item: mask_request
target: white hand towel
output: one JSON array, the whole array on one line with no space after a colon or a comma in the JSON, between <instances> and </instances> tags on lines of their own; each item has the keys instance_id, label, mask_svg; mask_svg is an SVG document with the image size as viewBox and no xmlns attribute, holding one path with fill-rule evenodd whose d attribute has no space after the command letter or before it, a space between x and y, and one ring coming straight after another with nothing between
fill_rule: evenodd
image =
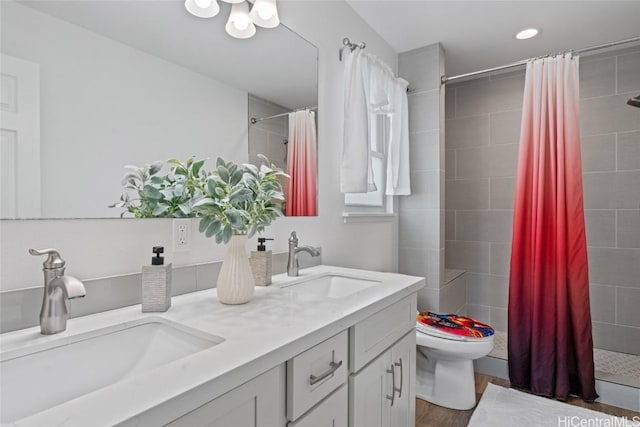
<instances>
[{"instance_id":1,"label":"white hand towel","mask_svg":"<svg viewBox=\"0 0 640 427\"><path fill-rule=\"evenodd\" d=\"M369 116L365 90L365 83L362 69L366 60L361 50L358 49L352 52L345 50L344 95L344 123L343 146L341 169L341 193L362 193L368 191L369 171Z\"/></svg>"}]
</instances>

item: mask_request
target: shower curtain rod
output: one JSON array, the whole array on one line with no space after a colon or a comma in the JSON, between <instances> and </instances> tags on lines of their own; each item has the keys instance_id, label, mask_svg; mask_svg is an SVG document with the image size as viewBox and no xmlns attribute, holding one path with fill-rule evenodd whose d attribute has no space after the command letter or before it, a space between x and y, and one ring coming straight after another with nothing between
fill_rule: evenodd
<instances>
[{"instance_id":1,"label":"shower curtain rod","mask_svg":"<svg viewBox=\"0 0 640 427\"><path fill-rule=\"evenodd\" d=\"M305 107L296 109L290 112L287 112L261 118L256 118L252 117L250 121L252 125L258 122L271 119L285 116L293 112L295 112L305 110L316 110L319 108L316 106L314 107Z\"/></svg>"},{"instance_id":2,"label":"shower curtain rod","mask_svg":"<svg viewBox=\"0 0 640 427\"><path fill-rule=\"evenodd\" d=\"M441 84L445 84L455 80L482 74L513 68L524 65L533 58L523 60L505 65L482 70L472 72L449 77L445 76L446 75L441 76ZM575 50L566 51L565 53L583 53L607 48L623 44L635 42L640 42L640 37L635 37L633 38L597 45Z\"/></svg>"}]
</instances>

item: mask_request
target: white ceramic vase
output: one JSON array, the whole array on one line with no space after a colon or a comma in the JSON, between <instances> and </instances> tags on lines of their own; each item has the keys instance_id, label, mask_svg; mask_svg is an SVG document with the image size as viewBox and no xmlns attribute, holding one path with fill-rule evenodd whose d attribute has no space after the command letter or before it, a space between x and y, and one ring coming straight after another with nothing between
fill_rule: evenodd
<instances>
[{"instance_id":1,"label":"white ceramic vase","mask_svg":"<svg viewBox=\"0 0 640 427\"><path fill-rule=\"evenodd\" d=\"M220 272L217 281L217 293L219 301L225 304L244 304L251 300L253 296L255 283L246 250L247 235L233 235L228 245Z\"/></svg>"}]
</instances>

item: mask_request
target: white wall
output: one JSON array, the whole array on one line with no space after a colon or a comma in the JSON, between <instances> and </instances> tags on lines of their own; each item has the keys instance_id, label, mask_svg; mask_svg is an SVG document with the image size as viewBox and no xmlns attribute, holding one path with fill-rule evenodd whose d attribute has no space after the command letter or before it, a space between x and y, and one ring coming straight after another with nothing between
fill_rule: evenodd
<instances>
[{"instance_id":1,"label":"white wall","mask_svg":"<svg viewBox=\"0 0 640 427\"><path fill-rule=\"evenodd\" d=\"M185 159L192 155L202 158L214 158L221 156L228 160L246 161L247 131L247 92L230 87L215 80L74 25L10 1L2 3L2 52L41 65L41 218L81 218L118 217L121 211L106 207L119 199L121 191L120 181L127 164L139 165L175 157Z\"/></svg>"},{"instance_id":2,"label":"white wall","mask_svg":"<svg viewBox=\"0 0 640 427\"><path fill-rule=\"evenodd\" d=\"M339 168L341 153L343 101L342 83L343 64L338 59L338 51L345 36L356 42L366 41L368 50L397 69L397 55L344 1L279 1L281 21L319 47L319 217L279 218L267 231L268 235L276 238L272 247L277 251L287 251L287 237L292 229L297 231L301 244L321 245L323 249L323 263L391 272L396 268L397 225L393 222L344 224L342 220L343 196L339 192ZM164 244L169 251L167 255L177 266L222 259L225 248L201 236L194 227L192 251L171 254L171 220L76 220L0 221L0 290L23 288L42 284L41 261L28 255L27 248L56 246L68 264L67 273L85 279L139 271L142 264L147 262L153 245Z\"/></svg>"}]
</instances>

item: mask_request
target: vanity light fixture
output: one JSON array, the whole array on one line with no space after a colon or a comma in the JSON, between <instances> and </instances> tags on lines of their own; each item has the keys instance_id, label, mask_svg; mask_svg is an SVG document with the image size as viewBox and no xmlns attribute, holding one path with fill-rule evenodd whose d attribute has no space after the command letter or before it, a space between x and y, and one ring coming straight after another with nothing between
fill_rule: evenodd
<instances>
[{"instance_id":1,"label":"vanity light fixture","mask_svg":"<svg viewBox=\"0 0 640 427\"><path fill-rule=\"evenodd\" d=\"M185 7L188 12L197 17L204 18L210 18L216 16L219 12L220 9L217 0L185 0Z\"/></svg>"},{"instance_id":2,"label":"vanity light fixture","mask_svg":"<svg viewBox=\"0 0 640 427\"><path fill-rule=\"evenodd\" d=\"M535 28L530 28L521 31L516 34L516 39L521 40L529 39L534 37L539 34L539 30Z\"/></svg>"},{"instance_id":3,"label":"vanity light fixture","mask_svg":"<svg viewBox=\"0 0 640 427\"><path fill-rule=\"evenodd\" d=\"M255 34L256 30L255 26L251 20L249 14L249 7L247 3L243 1L242 3L236 3L232 4L232 9L225 28L226 32L233 37L241 39L246 39L251 37Z\"/></svg>"},{"instance_id":4,"label":"vanity light fixture","mask_svg":"<svg viewBox=\"0 0 640 427\"><path fill-rule=\"evenodd\" d=\"M256 25L266 28L276 28L280 23L276 4L276 0L254 0L250 13L249 10L249 2L244 0L221 0L232 5L231 13L225 26L226 32L233 37L241 39L246 39L252 37L256 32L255 24ZM219 12L220 8L216 0L185 0L185 7L188 12L195 16L202 18L210 18L216 16Z\"/></svg>"},{"instance_id":5,"label":"vanity light fixture","mask_svg":"<svg viewBox=\"0 0 640 427\"><path fill-rule=\"evenodd\" d=\"M266 28L274 28L278 26L280 22L276 5L276 0L256 0L249 15L254 24Z\"/></svg>"}]
</instances>

